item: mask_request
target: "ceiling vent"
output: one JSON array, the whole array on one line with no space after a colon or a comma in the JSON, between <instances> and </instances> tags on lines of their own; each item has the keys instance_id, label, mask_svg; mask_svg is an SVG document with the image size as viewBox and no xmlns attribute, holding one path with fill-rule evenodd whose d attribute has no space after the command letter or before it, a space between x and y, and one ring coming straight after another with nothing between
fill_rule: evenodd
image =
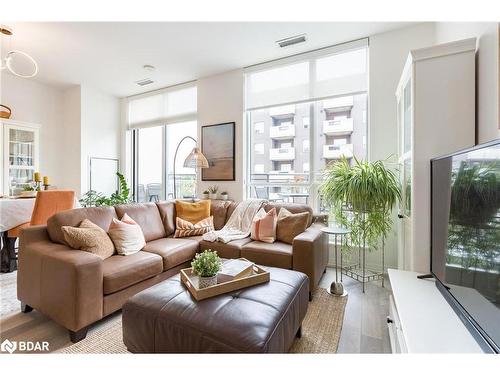
<instances>
[{"instance_id":1,"label":"ceiling vent","mask_svg":"<svg viewBox=\"0 0 500 375\"><path fill-rule=\"evenodd\" d=\"M136 84L140 86L144 86L154 83L154 81L148 78L144 79L134 82L136 83Z\"/></svg>"},{"instance_id":2,"label":"ceiling vent","mask_svg":"<svg viewBox=\"0 0 500 375\"><path fill-rule=\"evenodd\" d=\"M300 43L302 43L306 41L306 34L302 34L300 35L294 36L276 41L276 42L281 48L293 45Z\"/></svg>"}]
</instances>

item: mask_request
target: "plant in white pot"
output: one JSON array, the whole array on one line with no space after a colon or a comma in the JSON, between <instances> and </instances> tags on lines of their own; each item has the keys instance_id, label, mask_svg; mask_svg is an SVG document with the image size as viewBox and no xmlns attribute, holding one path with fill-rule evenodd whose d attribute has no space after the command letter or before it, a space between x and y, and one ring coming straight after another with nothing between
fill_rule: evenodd
<instances>
[{"instance_id":1,"label":"plant in white pot","mask_svg":"<svg viewBox=\"0 0 500 375\"><path fill-rule=\"evenodd\" d=\"M203 191L202 195L203 199L209 199L209 192L210 191L206 190L204 191Z\"/></svg>"},{"instance_id":2,"label":"plant in white pot","mask_svg":"<svg viewBox=\"0 0 500 375\"><path fill-rule=\"evenodd\" d=\"M228 198L228 193L225 191L221 193L221 196L222 200L228 200L229 196Z\"/></svg>"},{"instance_id":3,"label":"plant in white pot","mask_svg":"<svg viewBox=\"0 0 500 375\"><path fill-rule=\"evenodd\" d=\"M209 249L197 254L191 263L192 269L195 274L199 276L199 287L200 289L209 287L217 284L217 273L221 270L222 264L221 260L215 251Z\"/></svg>"},{"instance_id":4,"label":"plant in white pot","mask_svg":"<svg viewBox=\"0 0 500 375\"><path fill-rule=\"evenodd\" d=\"M213 185L208 188L209 192L209 198L212 199L217 199L217 195L218 187L219 186Z\"/></svg>"}]
</instances>

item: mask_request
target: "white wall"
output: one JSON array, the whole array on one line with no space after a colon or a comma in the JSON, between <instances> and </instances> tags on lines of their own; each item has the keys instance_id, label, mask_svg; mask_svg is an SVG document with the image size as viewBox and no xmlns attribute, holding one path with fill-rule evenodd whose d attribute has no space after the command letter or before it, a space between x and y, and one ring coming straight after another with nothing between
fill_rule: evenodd
<instances>
[{"instance_id":1,"label":"white wall","mask_svg":"<svg viewBox=\"0 0 500 375\"><path fill-rule=\"evenodd\" d=\"M89 163L90 157L96 157L120 159L121 140L120 99L90 87L83 85L81 88L81 154L80 158L81 164L81 192L84 193L90 189L90 176Z\"/></svg>"},{"instance_id":2,"label":"white wall","mask_svg":"<svg viewBox=\"0 0 500 375\"><path fill-rule=\"evenodd\" d=\"M11 119L21 121L37 123L41 124L40 135L40 173L50 176L51 184L59 188L72 189L79 195L88 191L88 160L91 156L120 158L120 102L117 98L86 86L77 85L63 89L40 83L32 79L23 79L3 72L1 78L2 102L12 108L13 112Z\"/></svg>"},{"instance_id":3,"label":"white wall","mask_svg":"<svg viewBox=\"0 0 500 375\"><path fill-rule=\"evenodd\" d=\"M11 119L21 121L41 124L40 135L40 172L44 175L50 176L52 185L63 186L65 179L65 171L61 161L61 155L64 155L69 150L64 142L64 138L60 136L64 121L64 99L63 91L57 88L40 83L30 79L25 79L14 76L4 71L1 80L2 103L12 108L12 114Z\"/></svg>"},{"instance_id":4,"label":"white wall","mask_svg":"<svg viewBox=\"0 0 500 375\"><path fill-rule=\"evenodd\" d=\"M57 185L63 188L74 190L78 196L81 192L81 165L80 161L81 149L81 89L78 84L65 90L63 94L64 97L63 102L64 106L63 113L63 122L58 130L59 137L59 142L53 141L55 143L63 143L65 152L59 152L59 158L58 162L64 170L64 174L61 178L61 183Z\"/></svg>"},{"instance_id":5,"label":"white wall","mask_svg":"<svg viewBox=\"0 0 500 375\"><path fill-rule=\"evenodd\" d=\"M383 160L393 156L397 162L398 144L397 110L395 92L410 50L433 45L435 41L435 25L431 22L372 36L369 40L369 134L368 152L370 160ZM397 268L398 263L397 258L398 249L397 228L398 224L397 209L393 213L393 229L386 242L385 263L387 267ZM367 257L367 262L370 266L381 264L380 255L370 252Z\"/></svg>"},{"instance_id":6,"label":"white wall","mask_svg":"<svg viewBox=\"0 0 500 375\"><path fill-rule=\"evenodd\" d=\"M202 182L200 173L198 188L199 194L209 186L214 184L220 187L218 192L227 191L231 200L240 201L244 198L244 159L243 140L244 134L243 130L244 124L243 120L244 100L243 90L244 82L243 71L239 69L222 74L202 79L197 81L198 101L198 138L201 143L201 126L227 122L235 122L236 132L236 158L235 162L236 166L236 180L231 182L215 181Z\"/></svg>"},{"instance_id":7,"label":"white wall","mask_svg":"<svg viewBox=\"0 0 500 375\"><path fill-rule=\"evenodd\" d=\"M447 22L440 22L436 24L436 43L443 43L473 37L478 38L476 61L476 89L477 115L476 119L478 144L500 137L500 133L498 127L498 102L499 89L498 86L498 62L499 56L498 23L494 22L463 22L459 23Z\"/></svg>"}]
</instances>

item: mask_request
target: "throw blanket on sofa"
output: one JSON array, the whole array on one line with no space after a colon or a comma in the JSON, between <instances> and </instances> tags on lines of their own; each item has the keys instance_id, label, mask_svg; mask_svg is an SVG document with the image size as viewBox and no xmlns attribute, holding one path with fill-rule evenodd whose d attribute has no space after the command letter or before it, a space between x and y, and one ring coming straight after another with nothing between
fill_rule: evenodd
<instances>
[{"instance_id":1,"label":"throw blanket on sofa","mask_svg":"<svg viewBox=\"0 0 500 375\"><path fill-rule=\"evenodd\" d=\"M203 239L212 242L220 241L219 242L227 243L234 240L246 238L246 237L250 236L251 226L253 218L262 205L268 201L259 199L250 199L239 203L226 224L221 230L203 234Z\"/></svg>"}]
</instances>

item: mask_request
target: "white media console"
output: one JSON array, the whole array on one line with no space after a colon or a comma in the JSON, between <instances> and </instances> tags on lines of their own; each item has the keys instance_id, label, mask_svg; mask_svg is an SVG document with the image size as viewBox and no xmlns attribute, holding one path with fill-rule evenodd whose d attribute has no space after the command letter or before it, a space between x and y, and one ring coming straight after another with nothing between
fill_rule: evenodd
<instances>
[{"instance_id":1,"label":"white media console","mask_svg":"<svg viewBox=\"0 0 500 375\"><path fill-rule=\"evenodd\" d=\"M437 288L434 279L417 279L418 273L414 272L388 269L389 277L392 288L392 293L390 300L389 315L387 319L391 346L393 353L484 353L479 345Z\"/></svg>"}]
</instances>

